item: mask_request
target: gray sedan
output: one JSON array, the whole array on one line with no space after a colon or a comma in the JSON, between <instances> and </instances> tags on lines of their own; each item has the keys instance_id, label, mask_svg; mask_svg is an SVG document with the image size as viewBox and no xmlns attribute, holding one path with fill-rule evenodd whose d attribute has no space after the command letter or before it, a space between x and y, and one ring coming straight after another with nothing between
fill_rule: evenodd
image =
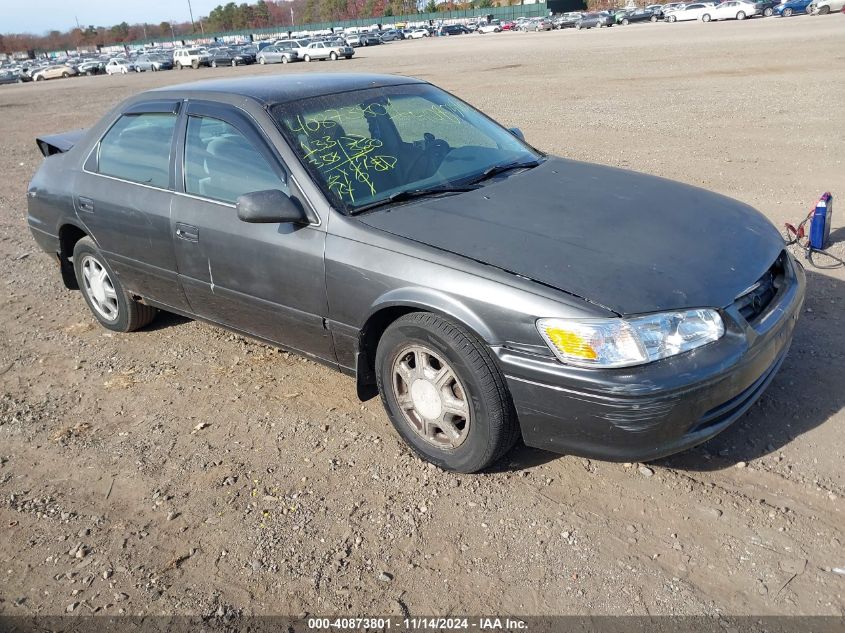
<instances>
[{"instance_id":1,"label":"gray sedan","mask_svg":"<svg viewBox=\"0 0 845 633\"><path fill-rule=\"evenodd\" d=\"M56 259L64 284L80 290L94 317L107 329L126 333L149 324L159 309L194 317L308 356L353 377L361 400L379 395L395 429L417 454L444 468L471 473L504 456L520 435L527 445L602 459L632 461L653 459L696 445L728 427L760 397L784 361L804 298L805 272L786 250L778 230L748 205L700 189L643 174L548 156L458 98L426 82L404 77L345 73L225 79L161 88L130 98L87 131L40 137L37 143L46 157L28 187L28 223L36 242Z\"/></svg>"},{"instance_id":2,"label":"gray sedan","mask_svg":"<svg viewBox=\"0 0 845 633\"><path fill-rule=\"evenodd\" d=\"M259 64L278 63L288 63L300 59L296 51L291 49L282 49L276 46L269 46L262 49L256 56L256 60Z\"/></svg>"}]
</instances>

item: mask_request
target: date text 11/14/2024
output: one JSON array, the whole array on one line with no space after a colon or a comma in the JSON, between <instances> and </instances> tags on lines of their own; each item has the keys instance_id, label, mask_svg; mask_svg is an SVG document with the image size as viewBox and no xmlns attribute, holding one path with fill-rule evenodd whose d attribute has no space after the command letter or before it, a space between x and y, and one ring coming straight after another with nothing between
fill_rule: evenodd
<instances>
[{"instance_id":1,"label":"date text 11/14/2024","mask_svg":"<svg viewBox=\"0 0 845 633\"><path fill-rule=\"evenodd\" d=\"M352 617L320 618L308 618L307 625L309 630L384 630L393 629L411 631L469 630L522 631L527 630L528 626L525 621L518 619L495 617L479 617L475 618L463 617L416 617L406 618Z\"/></svg>"}]
</instances>

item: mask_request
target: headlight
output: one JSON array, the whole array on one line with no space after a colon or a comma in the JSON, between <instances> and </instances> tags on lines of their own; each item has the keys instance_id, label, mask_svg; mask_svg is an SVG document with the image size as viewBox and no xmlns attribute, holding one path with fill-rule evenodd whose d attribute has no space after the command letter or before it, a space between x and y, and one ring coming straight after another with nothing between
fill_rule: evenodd
<instances>
[{"instance_id":1,"label":"headlight","mask_svg":"<svg viewBox=\"0 0 845 633\"><path fill-rule=\"evenodd\" d=\"M560 361L569 364L585 367L615 368L643 364L685 352L717 340L724 334L724 325L719 313L711 309L695 309L684 311L651 314L634 318L572 319L545 318L537 320L537 327L541 335Z\"/></svg>"}]
</instances>

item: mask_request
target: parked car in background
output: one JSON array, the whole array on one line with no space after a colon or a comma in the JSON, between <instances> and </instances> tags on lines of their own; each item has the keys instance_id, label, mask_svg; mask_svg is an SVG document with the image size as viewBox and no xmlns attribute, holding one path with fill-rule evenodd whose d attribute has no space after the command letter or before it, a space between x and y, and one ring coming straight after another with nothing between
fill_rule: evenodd
<instances>
[{"instance_id":1,"label":"parked car in background","mask_svg":"<svg viewBox=\"0 0 845 633\"><path fill-rule=\"evenodd\" d=\"M581 12L567 12L555 17L552 21L553 27L557 29L574 28L578 20L582 18L584 14Z\"/></svg>"},{"instance_id":2,"label":"parked car in background","mask_svg":"<svg viewBox=\"0 0 845 633\"><path fill-rule=\"evenodd\" d=\"M119 74L124 74L135 71L134 65L124 59L113 58L106 64L105 69L106 74L110 75Z\"/></svg>"},{"instance_id":3,"label":"parked car in background","mask_svg":"<svg viewBox=\"0 0 845 633\"><path fill-rule=\"evenodd\" d=\"M472 473L493 464L521 438L525 445L597 459L634 462L654 460L704 442L736 422L761 396L785 361L804 302L806 276L774 225L748 205L696 187L640 173L543 154L465 102L426 82L397 75L305 74L205 81L144 92L124 101L86 131L37 138L44 158L26 189L27 222L37 246L51 256L67 288L78 288L92 315L105 329L122 333L148 326L159 309L206 321L302 354L352 376L360 400L379 396L394 430L420 457L446 469ZM52 287L46 296L69 320L80 318L71 302L58 302ZM188 411L203 394L186 389L179 404ZM311 384L311 393L338 385ZM249 384L268 384L257 374Z\"/></svg>"},{"instance_id":4,"label":"parked car in background","mask_svg":"<svg viewBox=\"0 0 845 633\"><path fill-rule=\"evenodd\" d=\"M761 0L756 3L760 11L760 15L767 17L772 16L774 12L774 8L780 4L782 0Z\"/></svg>"},{"instance_id":5,"label":"parked car in background","mask_svg":"<svg viewBox=\"0 0 845 633\"><path fill-rule=\"evenodd\" d=\"M669 22L686 21L690 21L699 20L703 14L713 9L714 3L691 3L669 11L666 15L665 20Z\"/></svg>"},{"instance_id":6,"label":"parked car in background","mask_svg":"<svg viewBox=\"0 0 845 633\"><path fill-rule=\"evenodd\" d=\"M371 46L380 45L384 43L377 34L369 32L371 33L361 33L360 36L361 46Z\"/></svg>"},{"instance_id":7,"label":"parked car in background","mask_svg":"<svg viewBox=\"0 0 845 633\"><path fill-rule=\"evenodd\" d=\"M835 12L845 11L845 0L815 0L806 11L812 14L825 15Z\"/></svg>"},{"instance_id":8,"label":"parked car in background","mask_svg":"<svg viewBox=\"0 0 845 633\"><path fill-rule=\"evenodd\" d=\"M8 84L12 84L23 83L23 81L18 73L9 70L0 71L0 85Z\"/></svg>"},{"instance_id":9,"label":"parked car in background","mask_svg":"<svg viewBox=\"0 0 845 633\"><path fill-rule=\"evenodd\" d=\"M501 24L503 32L504 31L513 31L517 29L517 27L516 22L512 21L506 21Z\"/></svg>"},{"instance_id":10,"label":"parked car in background","mask_svg":"<svg viewBox=\"0 0 845 633\"><path fill-rule=\"evenodd\" d=\"M423 28L419 28L412 31L410 35L410 39L419 39L427 37L431 35L428 29Z\"/></svg>"},{"instance_id":11,"label":"parked car in background","mask_svg":"<svg viewBox=\"0 0 845 633\"><path fill-rule=\"evenodd\" d=\"M292 49L283 49L275 45L271 45L260 50L257 56L257 60L259 64L287 63L298 60L299 56L297 51Z\"/></svg>"},{"instance_id":12,"label":"parked car in background","mask_svg":"<svg viewBox=\"0 0 845 633\"><path fill-rule=\"evenodd\" d=\"M78 75L77 69L72 66L65 65L51 65L41 69L33 73L32 77L34 81L40 81L59 78L66 78Z\"/></svg>"},{"instance_id":13,"label":"parked car in background","mask_svg":"<svg viewBox=\"0 0 845 633\"><path fill-rule=\"evenodd\" d=\"M379 36L382 42L387 42L398 41L404 39L403 35L397 30L392 29L383 32Z\"/></svg>"},{"instance_id":14,"label":"parked car in background","mask_svg":"<svg viewBox=\"0 0 845 633\"><path fill-rule=\"evenodd\" d=\"M454 24L456 25L447 25L442 27L438 32L440 36L449 36L466 34L470 33L469 29L462 25Z\"/></svg>"},{"instance_id":15,"label":"parked car in background","mask_svg":"<svg viewBox=\"0 0 845 633\"><path fill-rule=\"evenodd\" d=\"M178 70L188 67L196 69L202 66L209 66L211 60L207 51L203 48L195 47L193 48L182 48L174 51L173 60L174 67Z\"/></svg>"},{"instance_id":16,"label":"parked car in background","mask_svg":"<svg viewBox=\"0 0 845 633\"><path fill-rule=\"evenodd\" d=\"M350 60L354 54L354 49L348 46L336 45L324 42L311 42L305 49L303 55L303 60L307 62L314 60L330 59L334 61L342 57Z\"/></svg>"},{"instance_id":17,"label":"parked car in background","mask_svg":"<svg viewBox=\"0 0 845 633\"><path fill-rule=\"evenodd\" d=\"M813 0L788 0L788 1L775 7L774 10L774 14L781 17L789 17L793 15L807 13L808 7L812 4Z\"/></svg>"},{"instance_id":18,"label":"parked car in background","mask_svg":"<svg viewBox=\"0 0 845 633\"><path fill-rule=\"evenodd\" d=\"M475 31L482 34L487 33L497 33L502 31L501 21L497 20L493 20L490 22L480 23Z\"/></svg>"},{"instance_id":19,"label":"parked car in background","mask_svg":"<svg viewBox=\"0 0 845 633\"><path fill-rule=\"evenodd\" d=\"M77 67L79 74L88 76L102 74L105 72L105 67L106 63L100 60L88 60L80 63Z\"/></svg>"},{"instance_id":20,"label":"parked car in background","mask_svg":"<svg viewBox=\"0 0 845 633\"><path fill-rule=\"evenodd\" d=\"M144 54L138 56L133 62L136 72L155 72L163 70L171 70L173 67L173 63L168 59L162 56L158 56L153 54Z\"/></svg>"},{"instance_id":21,"label":"parked car in background","mask_svg":"<svg viewBox=\"0 0 845 633\"><path fill-rule=\"evenodd\" d=\"M761 14L761 9L756 2L745 0L730 0L716 5L705 11L701 16L702 22L708 22L712 20L727 20L732 19L741 20Z\"/></svg>"},{"instance_id":22,"label":"parked car in background","mask_svg":"<svg viewBox=\"0 0 845 633\"><path fill-rule=\"evenodd\" d=\"M575 24L576 29L582 29L606 27L612 26L615 22L615 17L608 12L586 13Z\"/></svg>"},{"instance_id":23,"label":"parked car in background","mask_svg":"<svg viewBox=\"0 0 845 633\"><path fill-rule=\"evenodd\" d=\"M209 61L209 65L213 68L221 66L229 66L234 67L240 65L247 65L253 62L251 57L246 57L235 51L226 47L216 47L208 49Z\"/></svg>"},{"instance_id":24,"label":"parked car in background","mask_svg":"<svg viewBox=\"0 0 845 633\"><path fill-rule=\"evenodd\" d=\"M649 21L656 22L658 18L653 10L647 9L637 9L632 11L626 11L620 14L616 14L616 23L622 25L627 25L631 23Z\"/></svg>"}]
</instances>

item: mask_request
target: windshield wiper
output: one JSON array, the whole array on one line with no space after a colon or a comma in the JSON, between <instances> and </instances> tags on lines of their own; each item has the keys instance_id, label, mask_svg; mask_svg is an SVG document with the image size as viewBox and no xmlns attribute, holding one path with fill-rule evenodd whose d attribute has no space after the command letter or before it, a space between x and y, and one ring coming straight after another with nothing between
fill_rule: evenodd
<instances>
[{"instance_id":1,"label":"windshield wiper","mask_svg":"<svg viewBox=\"0 0 845 633\"><path fill-rule=\"evenodd\" d=\"M446 185L434 187L403 190L395 193L386 198L359 206L351 210L353 214L379 207L416 198L445 193L457 193L473 191L480 188L471 184L466 185Z\"/></svg>"},{"instance_id":2,"label":"windshield wiper","mask_svg":"<svg viewBox=\"0 0 845 633\"><path fill-rule=\"evenodd\" d=\"M492 166L483 171L477 178L472 180L471 184L479 183L495 175L516 169L537 167L540 163L540 160L531 160L527 161L517 161L495 165Z\"/></svg>"}]
</instances>

